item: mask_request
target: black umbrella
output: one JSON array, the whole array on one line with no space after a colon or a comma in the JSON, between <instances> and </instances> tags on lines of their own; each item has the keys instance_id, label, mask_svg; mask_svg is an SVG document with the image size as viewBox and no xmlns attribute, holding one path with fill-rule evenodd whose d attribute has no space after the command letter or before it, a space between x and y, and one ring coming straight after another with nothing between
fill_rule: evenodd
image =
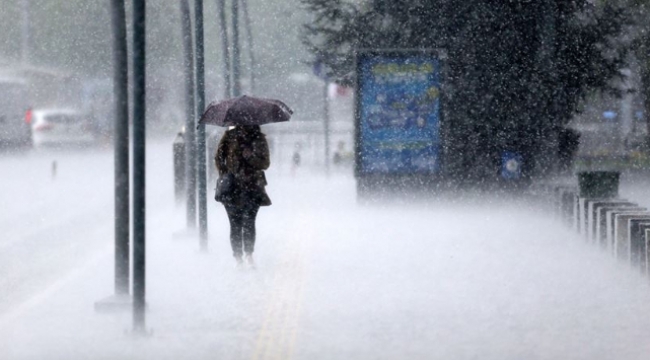
<instances>
[{"instance_id":1,"label":"black umbrella","mask_svg":"<svg viewBox=\"0 0 650 360\"><path fill-rule=\"evenodd\" d=\"M261 125L271 123L288 121L294 111L281 101L273 99L257 98L245 95L221 101L212 102L201 117L199 124L210 124L224 127L240 125Z\"/></svg>"}]
</instances>

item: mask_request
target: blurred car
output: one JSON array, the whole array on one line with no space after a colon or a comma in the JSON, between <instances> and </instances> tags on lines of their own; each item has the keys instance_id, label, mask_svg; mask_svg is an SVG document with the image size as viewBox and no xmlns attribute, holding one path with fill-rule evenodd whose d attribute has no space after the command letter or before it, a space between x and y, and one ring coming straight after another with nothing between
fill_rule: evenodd
<instances>
[{"instance_id":1,"label":"blurred car","mask_svg":"<svg viewBox=\"0 0 650 360\"><path fill-rule=\"evenodd\" d=\"M23 79L17 78L0 77L0 146L14 147L19 146L29 146L31 142L31 136L29 120L26 116L29 106L29 95L27 82Z\"/></svg>"},{"instance_id":2,"label":"blurred car","mask_svg":"<svg viewBox=\"0 0 650 360\"><path fill-rule=\"evenodd\" d=\"M37 147L46 145L55 146L82 145L89 145L95 142L96 137L92 129L92 123L85 114L77 110L71 109L37 109L30 112L28 116L31 118L32 137L33 145Z\"/></svg>"}]
</instances>

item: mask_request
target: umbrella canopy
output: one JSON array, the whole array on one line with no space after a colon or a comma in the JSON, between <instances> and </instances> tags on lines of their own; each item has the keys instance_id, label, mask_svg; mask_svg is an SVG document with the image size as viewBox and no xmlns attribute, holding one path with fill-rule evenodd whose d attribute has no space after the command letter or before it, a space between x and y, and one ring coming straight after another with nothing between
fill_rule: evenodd
<instances>
[{"instance_id":1,"label":"umbrella canopy","mask_svg":"<svg viewBox=\"0 0 650 360\"><path fill-rule=\"evenodd\" d=\"M251 97L244 95L226 100L212 102L201 117L199 124L210 124L224 127L240 125L261 125L271 123L288 121L294 111L280 100Z\"/></svg>"}]
</instances>

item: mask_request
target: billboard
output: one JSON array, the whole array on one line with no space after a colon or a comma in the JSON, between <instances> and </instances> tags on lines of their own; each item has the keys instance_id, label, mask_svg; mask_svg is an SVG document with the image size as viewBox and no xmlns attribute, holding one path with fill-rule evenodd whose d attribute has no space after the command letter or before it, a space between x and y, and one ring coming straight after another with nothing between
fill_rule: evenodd
<instances>
[{"instance_id":1,"label":"billboard","mask_svg":"<svg viewBox=\"0 0 650 360\"><path fill-rule=\"evenodd\" d=\"M357 175L374 174L432 174L440 171L440 113L441 63L435 53L427 52L395 52L391 53L373 52L358 53L357 62L357 132L356 136L357 156Z\"/></svg>"}]
</instances>

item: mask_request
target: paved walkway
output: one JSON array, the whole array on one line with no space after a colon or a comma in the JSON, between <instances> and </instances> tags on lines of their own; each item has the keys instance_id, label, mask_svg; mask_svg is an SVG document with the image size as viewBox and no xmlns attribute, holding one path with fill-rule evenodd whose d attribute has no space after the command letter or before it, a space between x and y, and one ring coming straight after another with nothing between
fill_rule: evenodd
<instances>
[{"instance_id":1,"label":"paved walkway","mask_svg":"<svg viewBox=\"0 0 650 360\"><path fill-rule=\"evenodd\" d=\"M108 236L105 249L0 319L0 359L357 359L648 359L650 344L650 291L647 280L598 250L581 243L573 233L521 203L510 204L505 199L478 199L414 201L408 206L396 204L356 205L353 179L337 173L328 179L299 173L294 176L269 173L269 192L275 205L261 210L258 223L257 270L236 270L229 249L225 212L218 204L210 203L210 252L200 253L197 239L173 236L183 228L184 213L169 201L148 210L147 326L153 333L145 338L131 335L131 314L97 314L92 304L112 293L112 239ZM155 193L171 192L171 184L163 181Z\"/></svg>"}]
</instances>

